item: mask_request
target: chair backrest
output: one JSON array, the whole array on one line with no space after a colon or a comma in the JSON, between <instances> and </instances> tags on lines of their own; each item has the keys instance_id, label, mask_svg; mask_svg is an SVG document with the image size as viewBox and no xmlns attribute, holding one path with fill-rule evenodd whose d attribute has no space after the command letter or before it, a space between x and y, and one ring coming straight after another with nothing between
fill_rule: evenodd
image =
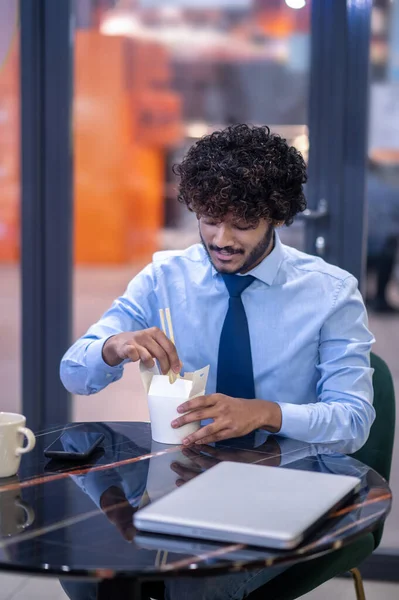
<instances>
[{"instance_id":1,"label":"chair backrest","mask_svg":"<svg viewBox=\"0 0 399 600\"><path fill-rule=\"evenodd\" d=\"M374 400L374 407L376 411L376 418L372 426L368 440L362 448L352 456L375 470L389 482L393 451L395 428L395 398L394 387L392 377L387 364L379 357L371 352L371 366L374 370L373 378ZM374 532L375 542L375 549L379 544L382 536L383 528L382 526Z\"/></svg>"}]
</instances>

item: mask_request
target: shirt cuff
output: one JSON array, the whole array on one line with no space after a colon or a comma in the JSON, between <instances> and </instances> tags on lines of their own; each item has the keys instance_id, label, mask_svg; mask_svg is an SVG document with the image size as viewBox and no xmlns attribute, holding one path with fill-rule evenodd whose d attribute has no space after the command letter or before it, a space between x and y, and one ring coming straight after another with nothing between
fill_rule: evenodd
<instances>
[{"instance_id":1,"label":"shirt cuff","mask_svg":"<svg viewBox=\"0 0 399 600\"><path fill-rule=\"evenodd\" d=\"M112 380L121 373L125 364L130 361L128 359L114 367L107 364L103 359L102 352L103 347L108 338L96 340L89 345L86 351L86 362L89 373L101 374L108 380Z\"/></svg>"},{"instance_id":2,"label":"shirt cuff","mask_svg":"<svg viewBox=\"0 0 399 600\"><path fill-rule=\"evenodd\" d=\"M122 481L115 471L107 470L108 471L96 472L91 471L87 474L82 476L77 476L71 475L71 477L93 501L99 508L101 508L100 504L101 498L104 492L111 487L115 486L123 490Z\"/></svg>"},{"instance_id":3,"label":"shirt cuff","mask_svg":"<svg viewBox=\"0 0 399 600\"><path fill-rule=\"evenodd\" d=\"M284 466L302 459L307 458L310 456L314 456L318 454L317 449L314 445L306 442L300 441L286 437L281 437L283 438L277 440L280 446L281 452L281 459L280 466Z\"/></svg>"},{"instance_id":4,"label":"shirt cuff","mask_svg":"<svg viewBox=\"0 0 399 600\"><path fill-rule=\"evenodd\" d=\"M278 403L282 413L282 425L278 435L281 435L290 438L303 441L308 441L309 437L310 417L309 405L299 405L288 403Z\"/></svg>"}]
</instances>

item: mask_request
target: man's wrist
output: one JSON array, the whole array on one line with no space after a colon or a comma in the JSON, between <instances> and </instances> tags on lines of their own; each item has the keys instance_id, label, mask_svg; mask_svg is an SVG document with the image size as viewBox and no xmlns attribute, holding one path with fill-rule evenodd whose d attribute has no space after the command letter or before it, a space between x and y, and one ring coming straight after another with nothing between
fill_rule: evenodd
<instances>
[{"instance_id":1,"label":"man's wrist","mask_svg":"<svg viewBox=\"0 0 399 600\"><path fill-rule=\"evenodd\" d=\"M258 427L260 429L264 429L272 433L278 433L282 426L282 412L280 406L276 403L271 401L263 400L259 400L260 416L260 423Z\"/></svg>"},{"instance_id":2,"label":"man's wrist","mask_svg":"<svg viewBox=\"0 0 399 600\"><path fill-rule=\"evenodd\" d=\"M115 338L115 334L106 340L102 348L102 357L105 363L110 366L113 367L117 366L123 362L123 359L120 358L115 351L113 343L113 338Z\"/></svg>"},{"instance_id":3,"label":"man's wrist","mask_svg":"<svg viewBox=\"0 0 399 600\"><path fill-rule=\"evenodd\" d=\"M126 500L125 494L121 488L115 485L113 485L105 490L101 496L100 501L100 507L103 511L108 509Z\"/></svg>"}]
</instances>

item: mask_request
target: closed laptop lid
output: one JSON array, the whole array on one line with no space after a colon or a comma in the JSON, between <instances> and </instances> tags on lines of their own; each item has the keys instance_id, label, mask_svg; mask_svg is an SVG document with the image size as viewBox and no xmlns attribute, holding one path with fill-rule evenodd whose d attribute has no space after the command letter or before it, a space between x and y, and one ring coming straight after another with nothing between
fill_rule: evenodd
<instances>
[{"instance_id":1,"label":"closed laptop lid","mask_svg":"<svg viewBox=\"0 0 399 600\"><path fill-rule=\"evenodd\" d=\"M332 509L347 499L360 484L360 478L346 476L226 461L203 473L164 497L138 511L133 518L138 530L161 533L275 548L292 548L299 544L312 527Z\"/></svg>"}]
</instances>

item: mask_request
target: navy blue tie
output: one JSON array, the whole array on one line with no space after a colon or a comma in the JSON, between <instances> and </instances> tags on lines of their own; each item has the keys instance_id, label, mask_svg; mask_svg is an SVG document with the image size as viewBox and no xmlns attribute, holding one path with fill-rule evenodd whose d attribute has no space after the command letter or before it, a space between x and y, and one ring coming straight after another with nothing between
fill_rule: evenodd
<instances>
[{"instance_id":1,"label":"navy blue tie","mask_svg":"<svg viewBox=\"0 0 399 600\"><path fill-rule=\"evenodd\" d=\"M256 279L251 276L241 276L230 274L221 274L230 296L228 309L221 333L219 348L216 391L233 397L251 399L255 399L255 390L251 349L248 323L241 295L246 288Z\"/></svg>"}]
</instances>

